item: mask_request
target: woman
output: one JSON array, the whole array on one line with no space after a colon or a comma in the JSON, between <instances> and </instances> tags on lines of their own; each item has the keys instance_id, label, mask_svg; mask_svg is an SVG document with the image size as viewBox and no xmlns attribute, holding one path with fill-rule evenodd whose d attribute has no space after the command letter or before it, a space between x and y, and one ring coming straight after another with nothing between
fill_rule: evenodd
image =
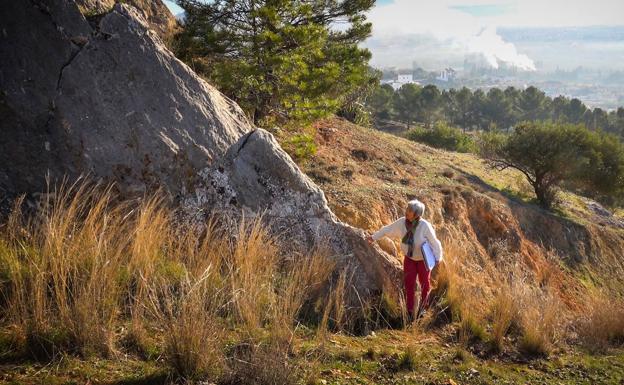
<instances>
[{"instance_id":1,"label":"woman","mask_svg":"<svg viewBox=\"0 0 624 385\"><path fill-rule=\"evenodd\" d=\"M417 276L421 289L421 296L417 316L422 316L428 305L428 298L430 287L430 273L427 269L424 262L421 247L424 242L428 241L438 261L442 261L443 253L441 245L431 224L422 218L426 206L416 199L408 202L405 215L393 223L385 226L367 238L371 243L385 236L401 239L401 250L404 257L404 287L408 312L410 320L414 320L414 302L416 278Z\"/></svg>"}]
</instances>

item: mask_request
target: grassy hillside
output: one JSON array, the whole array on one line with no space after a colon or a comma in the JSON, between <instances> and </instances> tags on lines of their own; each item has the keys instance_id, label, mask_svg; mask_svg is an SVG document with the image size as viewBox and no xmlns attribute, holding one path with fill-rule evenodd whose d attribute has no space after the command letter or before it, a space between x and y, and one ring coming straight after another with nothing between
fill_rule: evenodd
<instances>
[{"instance_id":1,"label":"grassy hillside","mask_svg":"<svg viewBox=\"0 0 624 385\"><path fill-rule=\"evenodd\" d=\"M371 231L401 215L406 200L415 196L428 204L425 216L433 222L445 247L446 260L433 274L432 310L417 322L403 328L401 304L383 296L380 305L359 308L367 326L354 335L342 300L349 289L348 274L335 272L321 249L296 256L258 220L227 228L218 219L201 233L177 223L176 214L158 197L138 202L117 202L108 190L86 185L46 197L34 219L16 211L0 229L0 384L158 384L173 383L267 384L621 384L624 379L624 277L621 255L624 239L618 216L599 215L590 202L566 192L558 213L548 213L535 206L521 177L514 172L495 173L473 155L440 151L391 135L353 125L341 119L328 119L306 129L319 147L313 156L299 161L303 170L322 186L333 210L344 221ZM396 256L396 245L385 239L380 246ZM280 139L288 148L292 133L281 133ZM292 264L293 257L306 263Z\"/></svg>"},{"instance_id":2,"label":"grassy hillside","mask_svg":"<svg viewBox=\"0 0 624 385\"><path fill-rule=\"evenodd\" d=\"M351 124L345 120L334 118L317 123L313 129L318 147L316 154L308 159L300 162L304 171L323 188L331 207L341 220L361 228L374 230L401 215L406 201L414 197L423 201L429 207L426 217L432 221L447 244L462 244L485 259L491 258L493 251L504 244L508 252L516 253L537 271L551 267L574 276L566 291L581 284L599 288L609 288L614 295L622 295L624 291L624 259L620 256L624 246L624 218L603 212L599 204L568 192L560 192L560 203L555 212L544 211L533 203L534 194L521 173L510 170L500 172L489 168L481 159L474 155L439 150L389 134Z\"/></svg>"}]
</instances>

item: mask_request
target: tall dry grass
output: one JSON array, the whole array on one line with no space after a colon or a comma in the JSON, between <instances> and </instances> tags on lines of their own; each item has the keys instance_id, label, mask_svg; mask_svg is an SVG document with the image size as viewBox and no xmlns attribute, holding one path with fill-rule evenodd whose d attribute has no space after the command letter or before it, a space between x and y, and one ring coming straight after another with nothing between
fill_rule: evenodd
<instances>
[{"instance_id":1,"label":"tall dry grass","mask_svg":"<svg viewBox=\"0 0 624 385\"><path fill-rule=\"evenodd\" d=\"M492 324L491 337L491 346L495 352L499 352L503 350L504 346L504 340L513 322L518 316L518 311L513 294L508 287L503 286L497 295L495 296L491 305L491 320Z\"/></svg>"},{"instance_id":2,"label":"tall dry grass","mask_svg":"<svg viewBox=\"0 0 624 385\"><path fill-rule=\"evenodd\" d=\"M227 350L225 344L238 340L252 346L253 357L246 357L256 368L280 355L287 357L302 307L326 295L325 288L334 267L323 247L295 255L283 246L280 239L271 233L261 217L249 219L243 218L233 227L224 225L215 217L200 227L186 223L157 195L134 201L118 201L110 188L80 181L72 185L65 184L47 194L36 214L28 216L21 213L19 201L0 233L1 305L4 315L3 324L11 326L19 335L24 349L33 356L50 359L58 352L74 352L84 355L109 355L128 347L128 340L140 350L156 333L162 353L174 372L182 378L226 376L235 371L254 370L231 362L238 362Z\"/></svg>"},{"instance_id":3,"label":"tall dry grass","mask_svg":"<svg viewBox=\"0 0 624 385\"><path fill-rule=\"evenodd\" d=\"M18 204L11 215L5 230L5 246L0 262L9 278L8 287L4 288L5 305L9 320L18 326L27 342L29 349L34 356L52 356L59 350L74 350L82 354L100 353L106 355L113 351L114 323L119 311L118 297L120 293L119 273L127 261L124 251L127 242L116 235L128 231L127 223L124 218L126 207L123 203L111 208L112 193L110 189L86 184L76 184L71 186L65 185L49 194L42 202L38 216L28 219L23 217Z\"/></svg>"},{"instance_id":4,"label":"tall dry grass","mask_svg":"<svg viewBox=\"0 0 624 385\"><path fill-rule=\"evenodd\" d=\"M214 217L200 227L182 221L159 194L134 201L119 201L111 188L80 181L72 185L65 184L45 195L34 215L22 214L20 200L0 232L0 320L29 355L47 359L59 352L106 355L129 350L146 351L153 340L174 373L184 379L253 376L259 382L290 381L297 372L290 359L295 332L303 309L318 312L311 318L317 323L317 337L324 342L330 330L340 331L350 328L350 309L344 307L351 271L335 271L326 250L320 246L301 254L286 248L280 239L271 233L261 217L227 221ZM436 269L431 324L450 322L457 324L458 340L465 344L487 340L496 352L514 348L531 355L548 355L561 341L570 315L546 280L537 277L518 255L510 252L504 243L493 244L487 258L475 252L459 233L444 240L446 261ZM623 339L622 316L598 296L592 301L579 333L587 345L617 344ZM393 304L388 312L397 315L404 306ZM371 314L370 304L362 303L361 313Z\"/></svg>"},{"instance_id":5,"label":"tall dry grass","mask_svg":"<svg viewBox=\"0 0 624 385\"><path fill-rule=\"evenodd\" d=\"M598 353L607 351L611 347L624 345L624 300L610 298L606 292L596 291L589 294L586 299L587 307L584 313L578 320L575 326L581 343L592 352Z\"/></svg>"},{"instance_id":6,"label":"tall dry grass","mask_svg":"<svg viewBox=\"0 0 624 385\"><path fill-rule=\"evenodd\" d=\"M457 322L458 340L465 345L478 341L487 342L493 352L499 352L505 349L505 339L511 332L515 333L513 340L517 341L516 346L507 346L529 355L548 355L563 339L563 334L570 317L570 311L564 307L551 287L524 264L522 256L510 252L504 242L493 243L487 258L471 253L470 246L462 241L463 237L458 236L445 242L447 259L445 263L440 266L436 275L433 296L437 301L434 311L438 322Z\"/></svg>"}]
</instances>

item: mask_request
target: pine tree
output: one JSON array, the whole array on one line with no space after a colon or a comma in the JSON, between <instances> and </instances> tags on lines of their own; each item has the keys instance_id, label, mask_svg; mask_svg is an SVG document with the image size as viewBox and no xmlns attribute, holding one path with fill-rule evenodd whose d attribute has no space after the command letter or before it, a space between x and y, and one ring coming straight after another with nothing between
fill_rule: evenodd
<instances>
[{"instance_id":1,"label":"pine tree","mask_svg":"<svg viewBox=\"0 0 624 385\"><path fill-rule=\"evenodd\" d=\"M176 0L185 11L185 28L178 40L179 46L178 55L188 62L202 64L199 70L219 87L221 91L235 100L252 116L255 123L260 124L276 118L307 120L324 116L337 110L348 94L371 80L368 62L371 56L369 51L357 45L371 34L371 24L367 22L364 13L374 5L374 0L216 0L208 2L201 0Z\"/></svg>"}]
</instances>

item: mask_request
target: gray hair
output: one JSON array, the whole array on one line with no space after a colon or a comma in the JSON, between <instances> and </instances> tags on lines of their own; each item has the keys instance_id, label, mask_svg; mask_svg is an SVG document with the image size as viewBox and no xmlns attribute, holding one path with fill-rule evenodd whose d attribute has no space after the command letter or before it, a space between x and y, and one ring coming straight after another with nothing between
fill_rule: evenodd
<instances>
[{"instance_id":1,"label":"gray hair","mask_svg":"<svg viewBox=\"0 0 624 385\"><path fill-rule=\"evenodd\" d=\"M412 200L407 203L408 208L418 216L421 217L424 213L425 209L425 205L420 201L416 199Z\"/></svg>"}]
</instances>

